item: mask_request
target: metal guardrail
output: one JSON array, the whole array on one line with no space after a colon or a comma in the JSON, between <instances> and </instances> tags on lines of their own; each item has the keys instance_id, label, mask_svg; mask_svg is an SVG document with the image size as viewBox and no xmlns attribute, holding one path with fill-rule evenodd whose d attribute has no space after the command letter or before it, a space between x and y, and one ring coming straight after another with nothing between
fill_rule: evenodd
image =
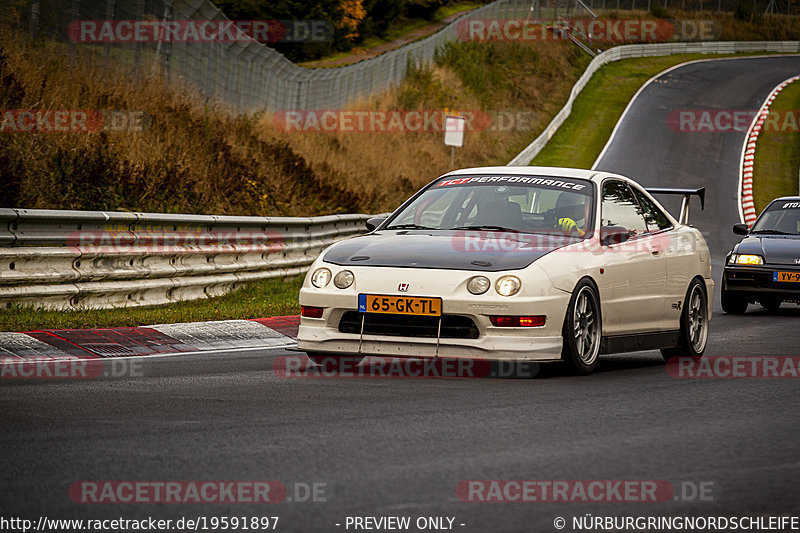
<instances>
[{"instance_id":1,"label":"metal guardrail","mask_svg":"<svg viewBox=\"0 0 800 533\"><path fill-rule=\"evenodd\" d=\"M223 294L248 281L302 274L325 247L339 240L362 232L369 215L351 214L306 218L155 214L147 213L10 209L0 207L0 305L20 304L59 309L85 307L102 308L153 305ZM527 165L546 144L569 115L575 99L594 73L605 63L622 59L683 53L800 52L800 41L779 42L733 42L675 43L618 46L602 53L593 60L573 88L567 103L545 129L543 133L511 161L508 165Z\"/></svg>"},{"instance_id":2,"label":"metal guardrail","mask_svg":"<svg viewBox=\"0 0 800 533\"><path fill-rule=\"evenodd\" d=\"M0 209L0 305L22 304L43 308L67 309L84 307L105 308L161 304L224 294L249 281L302 274L324 248L337 241L366 231L364 223L370 215L348 214L308 218L252 217L46 210Z\"/></svg>"},{"instance_id":3,"label":"metal guardrail","mask_svg":"<svg viewBox=\"0 0 800 533\"><path fill-rule=\"evenodd\" d=\"M605 51L594 58L574 86L565 105L551 121L541 134L508 163L508 165L529 165L570 115L575 100L594 74L605 64L624 59L679 54L697 53L706 54L724 54L742 52L800 52L800 41L776 41L740 42L732 41L730 42L692 42L628 45L618 46Z\"/></svg>"}]
</instances>

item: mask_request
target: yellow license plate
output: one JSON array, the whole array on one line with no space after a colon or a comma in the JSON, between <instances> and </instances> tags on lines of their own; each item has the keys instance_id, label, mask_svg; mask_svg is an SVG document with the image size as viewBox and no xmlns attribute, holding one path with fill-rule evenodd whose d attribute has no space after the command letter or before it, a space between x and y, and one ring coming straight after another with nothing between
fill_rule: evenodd
<instances>
[{"instance_id":1,"label":"yellow license plate","mask_svg":"<svg viewBox=\"0 0 800 533\"><path fill-rule=\"evenodd\" d=\"M800 272L773 272L773 281L778 282L796 282L800 283Z\"/></svg>"},{"instance_id":2,"label":"yellow license plate","mask_svg":"<svg viewBox=\"0 0 800 533\"><path fill-rule=\"evenodd\" d=\"M441 316L442 301L441 298L390 296L377 295L359 294L359 311L369 313L401 314L406 315L433 316Z\"/></svg>"}]
</instances>

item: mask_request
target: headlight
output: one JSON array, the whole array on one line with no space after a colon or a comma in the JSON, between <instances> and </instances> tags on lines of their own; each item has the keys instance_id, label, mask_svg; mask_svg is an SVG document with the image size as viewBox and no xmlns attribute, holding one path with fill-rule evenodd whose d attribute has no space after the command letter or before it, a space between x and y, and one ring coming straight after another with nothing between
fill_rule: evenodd
<instances>
[{"instance_id":1,"label":"headlight","mask_svg":"<svg viewBox=\"0 0 800 533\"><path fill-rule=\"evenodd\" d=\"M729 261L730 264L745 265L760 265L764 264L763 258L759 255L745 254L732 254Z\"/></svg>"},{"instance_id":2,"label":"headlight","mask_svg":"<svg viewBox=\"0 0 800 533\"><path fill-rule=\"evenodd\" d=\"M340 289L344 289L352 285L354 281L354 276L352 272L348 270L343 270L337 274L334 278L334 285Z\"/></svg>"},{"instance_id":3,"label":"headlight","mask_svg":"<svg viewBox=\"0 0 800 533\"><path fill-rule=\"evenodd\" d=\"M519 292L521 285L521 281L515 276L503 276L496 281L495 288L498 293L503 296L511 296Z\"/></svg>"},{"instance_id":4,"label":"headlight","mask_svg":"<svg viewBox=\"0 0 800 533\"><path fill-rule=\"evenodd\" d=\"M331 279L331 273L329 269L325 268L320 268L313 272L311 279L311 283L318 288L322 288L328 285Z\"/></svg>"},{"instance_id":5,"label":"headlight","mask_svg":"<svg viewBox=\"0 0 800 533\"><path fill-rule=\"evenodd\" d=\"M485 293L489 289L491 285L490 281L487 277L483 276L477 276L470 279L467 285L467 288L470 293L477 295Z\"/></svg>"}]
</instances>

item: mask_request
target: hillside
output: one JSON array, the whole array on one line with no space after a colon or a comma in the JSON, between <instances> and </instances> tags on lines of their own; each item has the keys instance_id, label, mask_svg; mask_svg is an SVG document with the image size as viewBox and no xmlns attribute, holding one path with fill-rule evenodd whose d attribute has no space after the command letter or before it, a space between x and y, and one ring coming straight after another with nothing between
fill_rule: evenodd
<instances>
[{"instance_id":1,"label":"hillside","mask_svg":"<svg viewBox=\"0 0 800 533\"><path fill-rule=\"evenodd\" d=\"M66 46L50 42L33 41L7 27L0 29L0 106L6 119L27 112L44 115L60 110L87 114L89 131L80 130L81 120L72 131L13 131L8 123L0 134L0 195L2 207L53 208L258 215L304 216L337 212L382 212L393 208L409 194L450 167L450 150L442 144L441 127L400 127L381 132L379 127L341 128L328 132L287 120L287 113L233 116L221 105L208 105L199 95L167 89L156 79L133 81L114 66L100 67L79 52L71 59ZM590 58L567 42L455 42L440 51L433 66L414 70L405 83L390 91L348 106L348 110L329 110L341 119L343 114L408 118L414 113L441 118L447 108L474 118L474 130L466 132L465 147L456 150L455 166L505 164L544 128L566 99L570 89ZM800 17L751 17L713 14L722 31L721 39L797 39L800 34ZM120 126L111 123L115 116L136 119ZM106 127L98 127L104 114Z\"/></svg>"}]
</instances>

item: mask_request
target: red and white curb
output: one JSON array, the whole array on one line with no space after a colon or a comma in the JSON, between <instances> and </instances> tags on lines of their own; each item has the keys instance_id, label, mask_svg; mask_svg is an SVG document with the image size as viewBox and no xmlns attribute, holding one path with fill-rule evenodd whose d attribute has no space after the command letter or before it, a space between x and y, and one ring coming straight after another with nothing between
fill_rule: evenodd
<instances>
[{"instance_id":1,"label":"red and white curb","mask_svg":"<svg viewBox=\"0 0 800 533\"><path fill-rule=\"evenodd\" d=\"M795 76L782 82L773 89L758 111L746 134L742 152L740 168L739 204L740 220L750 226L754 223L757 217L753 199L753 180L754 158L758 137L769 114L769 109L777 96L786 86L800 78L800 76Z\"/></svg>"},{"instance_id":2,"label":"red and white curb","mask_svg":"<svg viewBox=\"0 0 800 533\"><path fill-rule=\"evenodd\" d=\"M88 359L170 355L211 351L227 351L257 348L277 348L295 345L300 318L296 316L285 316L250 320L237 320L160 325L137 327L91 329L39 330L23 332L0 332L0 364L31 361L74 359Z\"/></svg>"}]
</instances>

